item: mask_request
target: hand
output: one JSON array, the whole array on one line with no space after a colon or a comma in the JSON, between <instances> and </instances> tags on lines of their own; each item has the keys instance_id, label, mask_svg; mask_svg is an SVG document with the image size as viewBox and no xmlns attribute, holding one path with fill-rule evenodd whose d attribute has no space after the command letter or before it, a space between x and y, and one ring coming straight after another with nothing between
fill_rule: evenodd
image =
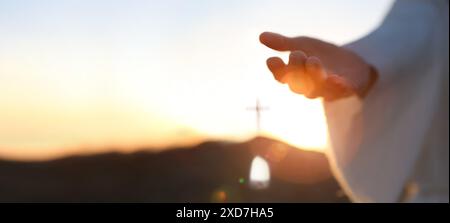
<instances>
[{"instance_id":1,"label":"hand","mask_svg":"<svg viewBox=\"0 0 450 223\"><path fill-rule=\"evenodd\" d=\"M366 93L374 81L376 76L371 66L360 57L354 53L341 47L316 39L305 37L290 38L275 33L265 32L260 35L260 42L272 49L280 51L291 51L287 65L278 57L272 57L267 60L267 66L277 80L282 83L288 84L290 89L296 93L302 94L309 98L313 98L322 97L326 100L334 100L350 96L355 94L362 96Z\"/></svg>"}]
</instances>

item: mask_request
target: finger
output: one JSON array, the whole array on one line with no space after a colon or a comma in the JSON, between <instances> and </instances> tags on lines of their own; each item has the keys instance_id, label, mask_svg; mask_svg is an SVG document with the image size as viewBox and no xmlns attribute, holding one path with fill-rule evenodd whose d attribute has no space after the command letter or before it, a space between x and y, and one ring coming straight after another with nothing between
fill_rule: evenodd
<instances>
[{"instance_id":1,"label":"finger","mask_svg":"<svg viewBox=\"0 0 450 223\"><path fill-rule=\"evenodd\" d=\"M320 95L317 91L314 91L304 94L305 97L309 99L315 99L321 96Z\"/></svg>"},{"instance_id":2,"label":"finger","mask_svg":"<svg viewBox=\"0 0 450 223\"><path fill-rule=\"evenodd\" d=\"M289 42L289 38L276 33L268 32L263 32L259 37L261 43L272 49L280 51L286 51L290 50L288 42Z\"/></svg>"},{"instance_id":3,"label":"finger","mask_svg":"<svg viewBox=\"0 0 450 223\"><path fill-rule=\"evenodd\" d=\"M303 68L307 57L305 53L301 51L295 51L291 52L289 57L289 61L288 65L297 68Z\"/></svg>"},{"instance_id":4,"label":"finger","mask_svg":"<svg viewBox=\"0 0 450 223\"><path fill-rule=\"evenodd\" d=\"M297 74L293 72L289 72L287 76L288 81L287 82L290 90L295 93L300 94L304 94L306 90L306 83L305 81L300 79L298 74Z\"/></svg>"},{"instance_id":5,"label":"finger","mask_svg":"<svg viewBox=\"0 0 450 223\"><path fill-rule=\"evenodd\" d=\"M322 90L322 86L325 80L326 74L325 70L320 61L318 58L313 56L314 57L308 57L305 62L305 70L306 70L305 74L310 83L310 87L309 91L305 93L306 97L311 99L316 98L320 95Z\"/></svg>"},{"instance_id":6,"label":"finger","mask_svg":"<svg viewBox=\"0 0 450 223\"><path fill-rule=\"evenodd\" d=\"M307 73L305 73L304 82L304 96L310 99L313 99L319 97L319 92L317 87L316 84Z\"/></svg>"},{"instance_id":7,"label":"finger","mask_svg":"<svg viewBox=\"0 0 450 223\"><path fill-rule=\"evenodd\" d=\"M270 32L263 32L259 38L261 43L272 49L280 51L291 51L300 50L312 55L316 53L317 49L314 48L319 44L319 45L324 42L312 38L304 37L298 37L292 38L281 35L276 33Z\"/></svg>"},{"instance_id":8,"label":"finger","mask_svg":"<svg viewBox=\"0 0 450 223\"><path fill-rule=\"evenodd\" d=\"M313 99L321 96L322 88L323 83L318 83L314 81L308 73L305 74L307 81L309 87L305 88L307 89L304 94L304 96L310 99Z\"/></svg>"},{"instance_id":9,"label":"finger","mask_svg":"<svg viewBox=\"0 0 450 223\"><path fill-rule=\"evenodd\" d=\"M287 82L288 83L291 90L296 93L303 94L308 91L308 80L305 79L305 73L304 64L307 58L306 54L300 51L293 51L292 53L291 51L289 58L289 62L286 68L287 72L286 76Z\"/></svg>"},{"instance_id":10,"label":"finger","mask_svg":"<svg viewBox=\"0 0 450 223\"><path fill-rule=\"evenodd\" d=\"M266 62L269 69L272 73L275 79L280 82L283 83L285 83L286 69L285 70L286 65L282 60L281 58L277 57L270 57L272 58L268 58Z\"/></svg>"},{"instance_id":11,"label":"finger","mask_svg":"<svg viewBox=\"0 0 450 223\"><path fill-rule=\"evenodd\" d=\"M314 82L318 84L322 84L325 81L326 75L325 69L321 62L317 57L311 56L306 59L305 66L306 72L311 78Z\"/></svg>"}]
</instances>

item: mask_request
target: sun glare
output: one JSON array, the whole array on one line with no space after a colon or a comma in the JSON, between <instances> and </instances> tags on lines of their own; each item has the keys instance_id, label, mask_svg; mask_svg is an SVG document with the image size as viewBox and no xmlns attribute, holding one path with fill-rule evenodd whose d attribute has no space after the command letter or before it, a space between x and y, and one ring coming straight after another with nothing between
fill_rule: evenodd
<instances>
[{"instance_id":1,"label":"sun glare","mask_svg":"<svg viewBox=\"0 0 450 223\"><path fill-rule=\"evenodd\" d=\"M262 114L261 123L262 134L285 142L301 149L319 151L324 151L327 145L328 140L328 128L322 102L319 98L312 100L291 92L285 85L280 88L273 88L274 90L264 96L265 100L261 100L262 106L267 106L269 109Z\"/></svg>"},{"instance_id":2,"label":"sun glare","mask_svg":"<svg viewBox=\"0 0 450 223\"><path fill-rule=\"evenodd\" d=\"M298 105L293 104L292 109L280 112L282 114L277 114L277 121L268 120L267 127L268 134L275 138L277 138L294 146L304 149L321 151L326 147L327 139L327 127L325 117L321 106L320 101L302 102L299 100ZM303 104L308 104L308 106L300 106Z\"/></svg>"},{"instance_id":3,"label":"sun glare","mask_svg":"<svg viewBox=\"0 0 450 223\"><path fill-rule=\"evenodd\" d=\"M288 58L288 52L275 52L260 44L258 37L261 32L267 30L283 33L290 36L307 35L342 44L362 36L378 24L391 4L386 2L373 4L377 10L368 10L364 17L348 25L348 17L335 21L337 29L344 23L347 32L338 32L330 27L325 18L312 23L304 19L315 15L323 9L311 1L308 12L296 14L292 2L263 4L223 4L223 8L205 1L194 5L200 10L190 13L177 13L189 8L179 7L168 7L162 10L153 3L131 4L124 3L111 4L106 10L103 4L93 4L89 1L90 12L82 20L78 15L85 15L85 7L70 8L65 1L54 1L30 6L12 1L0 1L0 14L7 14L9 19L0 22L1 30L9 35L0 35L0 94L8 97L0 97L0 158L17 159L45 159L81 153L94 153L115 150L127 152L142 148L158 150L210 140L245 141L258 134L279 140L301 149L323 151L327 145L327 126L321 100L310 100L290 92L288 88L275 82L264 62L268 57L277 56ZM245 109L254 106L256 98L260 99L261 107L267 107L260 115L260 129L256 123L255 113ZM334 4L331 13L342 11L342 4ZM275 14L271 17L264 15L267 10L273 10ZM355 7L366 8L365 4L354 4ZM294 5L304 4L298 1Z\"/></svg>"}]
</instances>

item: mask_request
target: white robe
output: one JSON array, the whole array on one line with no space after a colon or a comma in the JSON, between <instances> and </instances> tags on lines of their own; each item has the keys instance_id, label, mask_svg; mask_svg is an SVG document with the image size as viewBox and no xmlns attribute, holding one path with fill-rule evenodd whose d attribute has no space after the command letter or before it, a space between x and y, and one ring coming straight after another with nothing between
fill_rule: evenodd
<instances>
[{"instance_id":1,"label":"white robe","mask_svg":"<svg viewBox=\"0 0 450 223\"><path fill-rule=\"evenodd\" d=\"M329 129L330 148L327 154L331 162L335 176L353 201L364 202L449 202L449 69L448 65L449 55L449 11L448 0L397 0L380 26L366 37L344 46L354 51L377 69L379 74L379 80L363 100L355 97L324 103Z\"/></svg>"}]
</instances>

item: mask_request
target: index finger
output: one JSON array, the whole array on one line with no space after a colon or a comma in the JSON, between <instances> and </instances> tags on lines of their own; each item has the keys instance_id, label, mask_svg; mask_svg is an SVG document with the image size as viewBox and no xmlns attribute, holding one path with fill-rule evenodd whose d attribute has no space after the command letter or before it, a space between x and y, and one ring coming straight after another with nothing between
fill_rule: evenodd
<instances>
[{"instance_id":1,"label":"index finger","mask_svg":"<svg viewBox=\"0 0 450 223\"><path fill-rule=\"evenodd\" d=\"M280 51L288 51L290 50L289 43L289 38L279 34L270 32L263 32L259 37L261 43L272 49Z\"/></svg>"}]
</instances>

